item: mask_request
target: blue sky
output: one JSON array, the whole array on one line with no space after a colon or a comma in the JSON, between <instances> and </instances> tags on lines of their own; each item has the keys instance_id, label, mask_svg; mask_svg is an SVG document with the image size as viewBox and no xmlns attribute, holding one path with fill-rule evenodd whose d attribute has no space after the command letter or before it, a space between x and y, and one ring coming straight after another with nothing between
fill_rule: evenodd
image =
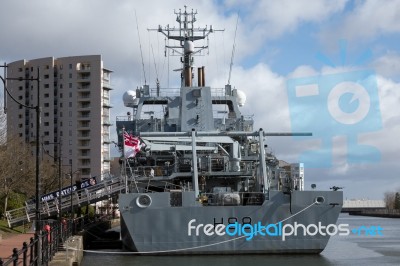
<instances>
[{"instance_id":1,"label":"blue sky","mask_svg":"<svg viewBox=\"0 0 400 266\"><path fill-rule=\"evenodd\" d=\"M373 108L370 114L379 115L381 126L367 132L348 131L357 134L357 142L375 147L382 157L373 162L350 163L346 158L360 155L348 151L347 141L355 135L332 135L332 158L331 166L323 168L306 167L306 188L312 183L317 183L319 188L326 189L333 185L345 186L345 198L361 198L380 199L386 191L400 190L400 164L396 161L400 154L400 146L397 137L400 133L400 45L400 1L300 0L263 1L249 0L190 1L86 0L53 1L49 0L26 1L20 0L3 0L0 12L0 63L51 56L57 57L92 54L101 54L106 67L113 70L112 116L125 115L128 109L122 106L122 95L127 90L134 90L143 83L137 25L141 36L146 74L151 87L155 86L154 60L149 47L154 46L155 60L159 63L161 87L179 85L178 73L167 73L167 67L160 67L165 60L163 56L163 38L145 29L171 24L176 26L173 11L187 5L189 9L197 9L198 26L211 25L216 29L226 29L210 36L209 56L196 58L195 65L206 65L207 85L223 88L227 81L238 10L239 16L235 57L232 73L231 84L247 94L247 103L241 110L243 114L254 114L256 128L262 127L268 131L292 131L293 110L298 107L289 104L290 92L287 85L289 80L333 76L346 79L352 71L369 70L374 72L373 78L376 84L369 89L377 94L372 98ZM289 162L297 162L309 148L328 147L315 138L303 141L292 139L270 138L268 142L270 148L279 158ZM314 106L346 118L346 113L337 109L347 105L349 114L366 101L363 91L358 90L359 98L352 102L352 97L341 98L338 106L325 99L316 101ZM356 60L366 52L371 53L364 65L354 66ZM322 112L308 113L315 122L326 123L321 118ZM329 132L337 132L333 122L329 124L317 125ZM317 54L323 54L337 65L331 67L326 61L318 59ZM175 58L170 58L170 69L179 68L179 62L172 63ZM346 43L345 64L340 63L344 54L340 46ZM116 140L115 126L110 129ZM140 24L136 24L135 11Z\"/></svg>"}]
</instances>

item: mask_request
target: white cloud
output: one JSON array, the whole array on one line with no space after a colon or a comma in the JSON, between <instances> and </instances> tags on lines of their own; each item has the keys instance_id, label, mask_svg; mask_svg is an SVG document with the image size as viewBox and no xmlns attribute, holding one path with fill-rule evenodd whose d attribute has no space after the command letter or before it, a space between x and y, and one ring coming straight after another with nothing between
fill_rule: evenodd
<instances>
[{"instance_id":1,"label":"white cloud","mask_svg":"<svg viewBox=\"0 0 400 266\"><path fill-rule=\"evenodd\" d=\"M312 0L298 1L285 0L283 1L258 1L254 9L254 13L252 16L256 23L259 22L266 22L266 33L273 37L279 36L286 32L290 32L294 30L303 23L312 22L321 22L326 20L335 13L343 10L347 1Z\"/></svg>"},{"instance_id":2,"label":"white cloud","mask_svg":"<svg viewBox=\"0 0 400 266\"><path fill-rule=\"evenodd\" d=\"M400 2L395 0L376 1L374 0L368 0L364 1L354 1L354 7L352 11L348 13L345 17L334 25L325 29L321 36L322 43L329 44L339 39L343 39L362 42L366 40L370 40L383 35L400 32L400 25L398 22L400 18Z\"/></svg>"},{"instance_id":3,"label":"white cloud","mask_svg":"<svg viewBox=\"0 0 400 266\"><path fill-rule=\"evenodd\" d=\"M378 58L373 61L372 65L376 70L377 73L383 76L390 78L399 78L400 68L400 55L395 52L391 51Z\"/></svg>"}]
</instances>

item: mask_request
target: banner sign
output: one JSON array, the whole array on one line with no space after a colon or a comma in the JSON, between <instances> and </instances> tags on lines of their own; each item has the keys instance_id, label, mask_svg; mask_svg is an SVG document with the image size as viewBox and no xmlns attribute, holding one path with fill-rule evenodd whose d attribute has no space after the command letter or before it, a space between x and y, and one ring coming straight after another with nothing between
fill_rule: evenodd
<instances>
[{"instance_id":1,"label":"banner sign","mask_svg":"<svg viewBox=\"0 0 400 266\"><path fill-rule=\"evenodd\" d=\"M76 184L71 187L71 186L66 187L61 190L61 195L64 196L69 195L73 192L95 185L97 183L96 181L96 177L90 177L92 178L85 180L81 180L83 181ZM41 196L41 200L42 202L52 200L58 197L60 192L59 190L52 192Z\"/></svg>"}]
</instances>

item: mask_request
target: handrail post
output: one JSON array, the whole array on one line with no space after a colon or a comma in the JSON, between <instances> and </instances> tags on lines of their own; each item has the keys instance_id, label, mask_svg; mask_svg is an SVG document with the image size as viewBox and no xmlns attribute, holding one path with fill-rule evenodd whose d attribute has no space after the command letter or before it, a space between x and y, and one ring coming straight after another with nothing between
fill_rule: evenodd
<instances>
[{"instance_id":1,"label":"handrail post","mask_svg":"<svg viewBox=\"0 0 400 266\"><path fill-rule=\"evenodd\" d=\"M23 242L23 264L24 266L27 265L27 258L28 244L25 242Z\"/></svg>"},{"instance_id":2,"label":"handrail post","mask_svg":"<svg viewBox=\"0 0 400 266\"><path fill-rule=\"evenodd\" d=\"M33 251L34 245L34 239L32 236L30 239L30 260L29 264L32 265L33 261L34 249Z\"/></svg>"},{"instance_id":3,"label":"handrail post","mask_svg":"<svg viewBox=\"0 0 400 266\"><path fill-rule=\"evenodd\" d=\"M18 263L18 250L17 248L13 248L13 256L12 254L13 261L13 265L16 266Z\"/></svg>"}]
</instances>

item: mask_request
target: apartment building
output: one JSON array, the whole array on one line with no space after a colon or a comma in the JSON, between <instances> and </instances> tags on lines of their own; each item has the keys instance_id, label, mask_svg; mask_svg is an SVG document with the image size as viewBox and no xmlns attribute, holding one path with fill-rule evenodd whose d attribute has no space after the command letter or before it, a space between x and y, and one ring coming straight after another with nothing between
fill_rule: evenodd
<instances>
[{"instance_id":1,"label":"apartment building","mask_svg":"<svg viewBox=\"0 0 400 266\"><path fill-rule=\"evenodd\" d=\"M30 60L21 60L8 64L7 73L7 78L20 78L27 79L36 78L39 70L40 85L39 90L39 105L41 109L41 120L40 135L43 157L57 157L60 147L63 167L66 172L72 171L82 178L87 178L95 176L102 178L110 172L110 90L112 90L110 83L110 75L112 71L104 68L102 59L100 55L89 55L58 58L49 57ZM36 111L22 106L16 103L7 96L7 133L8 137L17 135L27 142L34 142L36 138ZM13 97L23 104L30 106L37 106L38 81L16 80L7 80L7 86Z\"/></svg>"}]
</instances>

